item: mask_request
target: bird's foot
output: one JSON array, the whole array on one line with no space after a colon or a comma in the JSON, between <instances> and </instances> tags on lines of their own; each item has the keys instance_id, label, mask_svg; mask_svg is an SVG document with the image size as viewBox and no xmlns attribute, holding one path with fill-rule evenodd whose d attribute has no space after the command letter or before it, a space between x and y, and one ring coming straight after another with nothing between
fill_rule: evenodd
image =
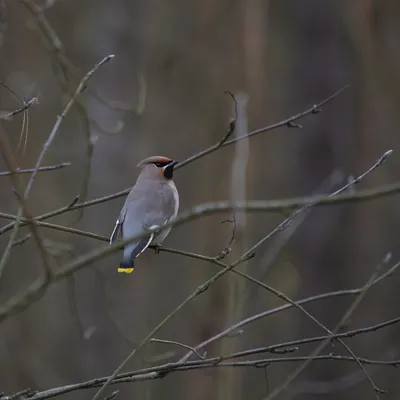
<instances>
[{"instance_id":1,"label":"bird's foot","mask_svg":"<svg viewBox=\"0 0 400 400\"><path fill-rule=\"evenodd\" d=\"M152 244L152 249L154 250L155 254L159 254L160 250L161 252L162 245L158 244L154 244L153 246Z\"/></svg>"}]
</instances>

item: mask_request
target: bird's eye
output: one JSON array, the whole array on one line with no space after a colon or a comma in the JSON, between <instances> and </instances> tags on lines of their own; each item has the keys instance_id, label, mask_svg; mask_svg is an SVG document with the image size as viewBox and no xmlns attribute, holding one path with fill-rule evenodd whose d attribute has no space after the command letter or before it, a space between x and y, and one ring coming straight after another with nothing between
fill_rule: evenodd
<instances>
[{"instance_id":1,"label":"bird's eye","mask_svg":"<svg viewBox=\"0 0 400 400\"><path fill-rule=\"evenodd\" d=\"M160 168L164 167L164 163L163 163L158 162L154 163L156 167Z\"/></svg>"}]
</instances>

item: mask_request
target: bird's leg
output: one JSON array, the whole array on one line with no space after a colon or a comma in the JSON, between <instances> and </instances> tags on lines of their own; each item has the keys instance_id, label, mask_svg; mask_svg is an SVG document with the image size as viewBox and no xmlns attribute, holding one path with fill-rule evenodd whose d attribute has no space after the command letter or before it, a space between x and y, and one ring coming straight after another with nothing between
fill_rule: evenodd
<instances>
[{"instance_id":1,"label":"bird's leg","mask_svg":"<svg viewBox=\"0 0 400 400\"><path fill-rule=\"evenodd\" d=\"M152 244L152 246L151 246L155 253L155 254L159 254L160 250L161 250L162 246L161 244Z\"/></svg>"}]
</instances>

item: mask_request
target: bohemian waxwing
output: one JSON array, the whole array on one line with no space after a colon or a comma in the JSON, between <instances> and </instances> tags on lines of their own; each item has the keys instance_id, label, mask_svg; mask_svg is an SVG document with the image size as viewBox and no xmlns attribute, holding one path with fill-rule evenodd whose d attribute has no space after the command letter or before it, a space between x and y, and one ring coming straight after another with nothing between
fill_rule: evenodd
<instances>
[{"instance_id":1,"label":"bohemian waxwing","mask_svg":"<svg viewBox=\"0 0 400 400\"><path fill-rule=\"evenodd\" d=\"M142 168L135 185L131 190L125 202L110 238L110 244L117 240L121 232L122 239L126 239L142 232L147 229L161 227L177 215L179 204L179 196L175 185L172 180L174 167L178 162L169 158L160 156L154 156L145 159L136 166ZM118 272L132 272L134 267L134 259L140 255L150 244L159 246L169 233L172 228L166 228L125 246L123 257Z\"/></svg>"}]
</instances>

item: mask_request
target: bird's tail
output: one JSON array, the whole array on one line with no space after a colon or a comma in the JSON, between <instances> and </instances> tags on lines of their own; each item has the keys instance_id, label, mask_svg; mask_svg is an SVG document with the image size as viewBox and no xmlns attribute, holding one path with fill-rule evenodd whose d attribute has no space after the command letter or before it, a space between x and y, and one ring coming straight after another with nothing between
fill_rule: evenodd
<instances>
[{"instance_id":1,"label":"bird's tail","mask_svg":"<svg viewBox=\"0 0 400 400\"><path fill-rule=\"evenodd\" d=\"M137 243L131 244L125 247L124 252L123 258L120 264L120 269L119 267L118 272L128 273L132 273L134 268L134 262L135 258L139 256L150 244L155 234L152 234L142 239Z\"/></svg>"},{"instance_id":2,"label":"bird's tail","mask_svg":"<svg viewBox=\"0 0 400 400\"><path fill-rule=\"evenodd\" d=\"M134 269L134 258L130 257L126 259L125 257L124 257L120 264L120 267L118 268L118 272L123 273L132 273Z\"/></svg>"}]
</instances>

